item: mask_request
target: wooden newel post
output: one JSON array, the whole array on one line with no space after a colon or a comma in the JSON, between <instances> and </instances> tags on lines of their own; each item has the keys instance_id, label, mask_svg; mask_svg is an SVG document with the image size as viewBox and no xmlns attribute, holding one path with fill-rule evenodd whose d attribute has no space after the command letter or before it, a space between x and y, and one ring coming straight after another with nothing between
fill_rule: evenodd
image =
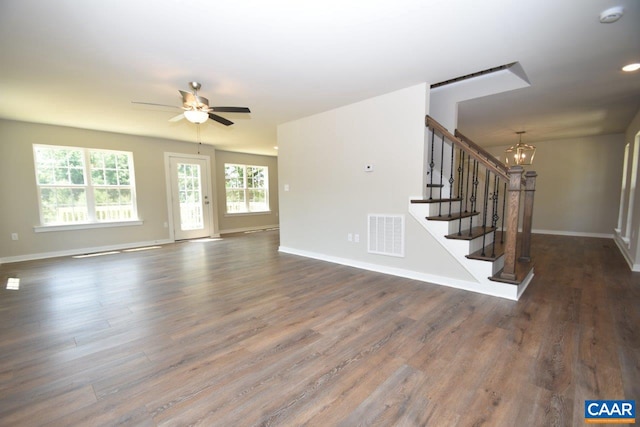
<instances>
[{"instance_id":1,"label":"wooden newel post","mask_svg":"<svg viewBox=\"0 0 640 427\"><path fill-rule=\"evenodd\" d=\"M535 187L535 183L537 175L536 171L527 171L525 174L525 192L523 218L523 229L522 238L521 255L518 260L529 262L531 261L530 252L531 241L532 221Z\"/></svg>"},{"instance_id":2,"label":"wooden newel post","mask_svg":"<svg viewBox=\"0 0 640 427\"><path fill-rule=\"evenodd\" d=\"M507 205L506 230L504 262L503 270L500 277L506 280L516 280L516 274L515 270L516 264L516 247L518 228L520 197L520 192L523 170L522 166L517 165L509 168L508 173L509 179Z\"/></svg>"}]
</instances>

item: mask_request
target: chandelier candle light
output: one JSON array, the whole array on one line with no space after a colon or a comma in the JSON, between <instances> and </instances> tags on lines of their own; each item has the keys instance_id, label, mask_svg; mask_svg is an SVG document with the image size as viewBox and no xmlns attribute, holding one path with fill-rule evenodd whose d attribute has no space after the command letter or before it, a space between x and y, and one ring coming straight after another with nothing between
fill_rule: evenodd
<instances>
[{"instance_id":1,"label":"chandelier candle light","mask_svg":"<svg viewBox=\"0 0 640 427\"><path fill-rule=\"evenodd\" d=\"M534 146L528 144L522 143L522 134L526 133L526 131L519 131L515 133L519 135L519 141L516 145L512 146L505 150L506 164L509 165L532 165L535 154L536 150Z\"/></svg>"}]
</instances>

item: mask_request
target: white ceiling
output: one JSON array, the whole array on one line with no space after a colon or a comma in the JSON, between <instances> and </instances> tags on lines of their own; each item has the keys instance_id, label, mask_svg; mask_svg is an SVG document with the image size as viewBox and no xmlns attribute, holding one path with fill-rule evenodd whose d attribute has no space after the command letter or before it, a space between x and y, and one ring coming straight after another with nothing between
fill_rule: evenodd
<instances>
[{"instance_id":1,"label":"white ceiling","mask_svg":"<svg viewBox=\"0 0 640 427\"><path fill-rule=\"evenodd\" d=\"M188 90L187 82L194 80L202 83L201 95L209 98L211 105L249 106L251 115L221 113L236 123L228 128L210 120L201 126L201 140L224 150L276 155L276 125L423 82L435 83L518 60L531 82L531 87L462 103L458 123L464 133L483 145L509 144L515 140L514 130L527 129L529 141L622 132L640 107L640 73L621 73L620 68L629 62L640 62L640 0L393 0L246 0L242 1L186 0L1 0L0 7L0 116L4 118L190 141L196 141L196 126L186 121L168 122L177 112L169 108L132 105L131 100L180 105L179 89ZM602 10L619 5L625 7L625 14L617 24L601 24L597 21Z\"/></svg>"}]
</instances>

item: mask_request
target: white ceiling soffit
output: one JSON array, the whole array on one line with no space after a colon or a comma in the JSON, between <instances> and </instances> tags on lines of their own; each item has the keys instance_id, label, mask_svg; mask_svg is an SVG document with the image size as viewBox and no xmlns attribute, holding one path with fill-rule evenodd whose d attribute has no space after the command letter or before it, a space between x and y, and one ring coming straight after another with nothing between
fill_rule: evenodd
<instances>
[{"instance_id":1,"label":"white ceiling soffit","mask_svg":"<svg viewBox=\"0 0 640 427\"><path fill-rule=\"evenodd\" d=\"M197 126L185 120L170 122L182 100L177 90L187 90L189 80L203 83L199 94L217 106L247 106L252 114L220 113L235 124L228 127L210 120L200 125L202 141L225 150L276 155L276 125L417 84L440 82L503 64L520 62L532 86L460 102L458 127L478 143L512 143L514 130L527 129L528 140L569 135L622 132L640 106L640 75L619 71L628 62L640 62L640 1L634 0L539 0L507 1L365 0L254 0L218 2L199 0L135 0L82 1L2 0L0 4L0 118L77 127L194 142ZM616 23L600 24L600 13L614 5L624 7L624 16ZM170 107L132 105L131 100L164 104Z\"/></svg>"},{"instance_id":2,"label":"white ceiling soffit","mask_svg":"<svg viewBox=\"0 0 640 427\"><path fill-rule=\"evenodd\" d=\"M429 115L450 130L457 128L458 124L457 110L460 102L502 93L531 86L522 67L519 63L512 63L487 70L476 72L470 75L457 78L439 85L431 90Z\"/></svg>"}]
</instances>

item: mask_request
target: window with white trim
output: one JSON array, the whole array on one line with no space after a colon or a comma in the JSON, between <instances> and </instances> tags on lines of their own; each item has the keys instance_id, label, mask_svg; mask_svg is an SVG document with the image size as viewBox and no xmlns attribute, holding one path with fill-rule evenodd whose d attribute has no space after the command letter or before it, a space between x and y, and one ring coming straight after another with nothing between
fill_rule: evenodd
<instances>
[{"instance_id":1,"label":"window with white trim","mask_svg":"<svg viewBox=\"0 0 640 427\"><path fill-rule=\"evenodd\" d=\"M33 144L34 160L39 201L41 225L47 226L117 222L138 220L136 204L133 156L131 152Z\"/></svg>"},{"instance_id":2,"label":"window with white trim","mask_svg":"<svg viewBox=\"0 0 640 427\"><path fill-rule=\"evenodd\" d=\"M226 210L226 214L266 212L269 212L268 177L268 167L238 164L229 164L225 163L225 178Z\"/></svg>"}]
</instances>

